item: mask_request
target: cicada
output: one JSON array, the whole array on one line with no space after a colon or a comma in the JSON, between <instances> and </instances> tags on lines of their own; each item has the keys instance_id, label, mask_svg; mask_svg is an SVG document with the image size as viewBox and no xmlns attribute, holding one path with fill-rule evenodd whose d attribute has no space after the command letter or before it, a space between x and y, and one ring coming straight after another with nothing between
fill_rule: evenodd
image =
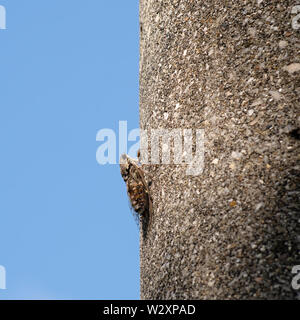
<instances>
[{"instance_id":1,"label":"cicada","mask_svg":"<svg viewBox=\"0 0 300 320\"><path fill-rule=\"evenodd\" d=\"M144 231L149 226L152 212L152 204L149 187L145 179L144 172L139 164L138 160L132 158L125 154L122 154L120 161L120 169L122 177L126 184L127 192L131 205L134 211L135 218L138 223L142 220Z\"/></svg>"}]
</instances>

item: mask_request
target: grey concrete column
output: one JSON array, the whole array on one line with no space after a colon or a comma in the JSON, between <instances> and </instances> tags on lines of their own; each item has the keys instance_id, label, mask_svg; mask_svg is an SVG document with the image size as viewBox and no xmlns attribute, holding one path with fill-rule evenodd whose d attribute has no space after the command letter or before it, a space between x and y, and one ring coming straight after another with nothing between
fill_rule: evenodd
<instances>
[{"instance_id":1,"label":"grey concrete column","mask_svg":"<svg viewBox=\"0 0 300 320\"><path fill-rule=\"evenodd\" d=\"M187 175L185 165L164 164L144 165L148 180L152 181L150 188L153 205L153 216L146 238L141 233L141 299L297 299L297 291L291 287L293 266L300 265L299 250L300 239L299 224L300 219L299 188L300 152L299 148L300 106L300 18L296 0L246 1L207 0L203 1L173 0L140 0L141 41L140 46L140 127L149 131L156 128L173 129L204 129L204 167L201 175Z\"/></svg>"}]
</instances>

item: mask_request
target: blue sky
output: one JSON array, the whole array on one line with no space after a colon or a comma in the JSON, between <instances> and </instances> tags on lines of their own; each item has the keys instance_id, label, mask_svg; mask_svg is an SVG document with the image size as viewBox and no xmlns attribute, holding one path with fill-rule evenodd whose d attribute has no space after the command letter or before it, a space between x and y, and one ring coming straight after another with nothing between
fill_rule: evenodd
<instances>
[{"instance_id":1,"label":"blue sky","mask_svg":"<svg viewBox=\"0 0 300 320\"><path fill-rule=\"evenodd\" d=\"M0 188L0 264L6 268L6 290L0 290L0 299L139 299L139 236L137 227L130 211L124 183L121 178L118 165L99 165L96 161L96 151L101 143L96 141L96 133L103 128L113 129L118 133L118 121L128 120L128 130L138 128L138 1L66 0L0 0L0 5L6 6L7 30L0 30Z\"/></svg>"}]
</instances>

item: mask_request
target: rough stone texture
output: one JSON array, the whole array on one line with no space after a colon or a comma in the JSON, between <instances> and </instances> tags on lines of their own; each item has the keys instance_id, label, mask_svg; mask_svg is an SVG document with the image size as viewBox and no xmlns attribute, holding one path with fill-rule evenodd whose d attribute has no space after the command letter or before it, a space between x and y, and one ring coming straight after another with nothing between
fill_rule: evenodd
<instances>
[{"instance_id":1,"label":"rough stone texture","mask_svg":"<svg viewBox=\"0 0 300 320\"><path fill-rule=\"evenodd\" d=\"M292 7L297 4L296 0L245 1L207 0L140 0L141 43L140 50L140 129L161 128L205 128L205 164L203 174L195 177L186 175L184 165L151 165L145 166L152 180L151 191L154 209L154 218L145 240L141 235L141 299L297 299L297 292L291 288L292 266L300 264L299 254L300 244L299 221L299 178L300 162L299 137L300 117L299 113L300 97L300 31L292 28Z\"/></svg>"}]
</instances>

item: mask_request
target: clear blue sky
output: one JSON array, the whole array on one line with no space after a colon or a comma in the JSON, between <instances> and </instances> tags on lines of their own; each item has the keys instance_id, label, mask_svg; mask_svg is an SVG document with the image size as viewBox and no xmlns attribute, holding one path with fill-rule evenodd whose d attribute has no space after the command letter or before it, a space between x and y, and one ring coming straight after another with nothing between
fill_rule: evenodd
<instances>
[{"instance_id":1,"label":"clear blue sky","mask_svg":"<svg viewBox=\"0 0 300 320\"><path fill-rule=\"evenodd\" d=\"M124 184L121 178L118 165L100 166L96 161L96 151L100 143L96 141L96 133L103 128L118 129L118 120L128 120L128 130L138 128L138 1L68 0L0 0L7 12L7 30L0 30L0 188L0 264L7 269L7 290L0 290L0 299L139 299L139 237L137 227L130 211Z\"/></svg>"}]
</instances>

